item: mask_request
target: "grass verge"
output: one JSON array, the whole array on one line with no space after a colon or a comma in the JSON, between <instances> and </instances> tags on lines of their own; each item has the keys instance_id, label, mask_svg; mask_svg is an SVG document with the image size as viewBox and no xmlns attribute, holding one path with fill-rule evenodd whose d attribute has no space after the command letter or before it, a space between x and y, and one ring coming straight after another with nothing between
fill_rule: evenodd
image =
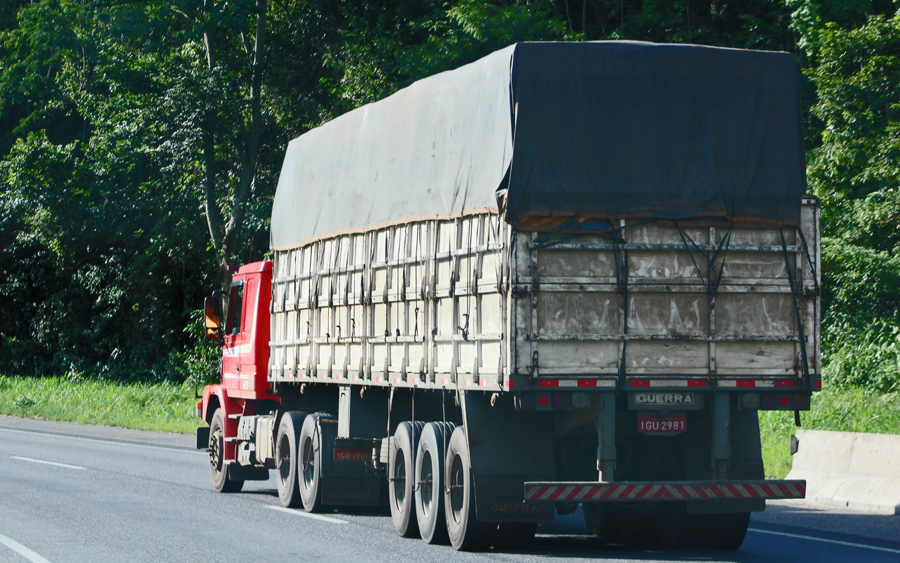
<instances>
[{"instance_id":1,"label":"grass verge","mask_svg":"<svg viewBox=\"0 0 900 563\"><path fill-rule=\"evenodd\" d=\"M101 380L76 380L54 377L43 378L0 376L0 414L30 418L35 418L167 432L193 433L200 422L195 415L194 390L192 386L167 383L123 383Z\"/></svg>"},{"instance_id":2,"label":"grass verge","mask_svg":"<svg viewBox=\"0 0 900 563\"><path fill-rule=\"evenodd\" d=\"M857 389L845 389L827 388L821 392L814 395L810 411L801 413L802 427L806 429L853 432L900 434L900 393L883 394ZM759 411L762 446L762 452L767 478L783 478L791 469L790 436L796 433L793 412L777 411Z\"/></svg>"}]
</instances>

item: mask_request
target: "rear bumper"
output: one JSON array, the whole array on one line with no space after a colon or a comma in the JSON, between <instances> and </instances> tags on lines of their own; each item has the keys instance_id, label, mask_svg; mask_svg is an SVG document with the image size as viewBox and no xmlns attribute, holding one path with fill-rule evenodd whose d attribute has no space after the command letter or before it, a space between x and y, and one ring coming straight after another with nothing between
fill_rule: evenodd
<instances>
[{"instance_id":1,"label":"rear bumper","mask_svg":"<svg viewBox=\"0 0 900 563\"><path fill-rule=\"evenodd\" d=\"M524 489L524 501L529 502L610 502L663 501L730 501L748 499L805 499L806 480L756 480L754 481L680 481L658 482L526 482Z\"/></svg>"}]
</instances>

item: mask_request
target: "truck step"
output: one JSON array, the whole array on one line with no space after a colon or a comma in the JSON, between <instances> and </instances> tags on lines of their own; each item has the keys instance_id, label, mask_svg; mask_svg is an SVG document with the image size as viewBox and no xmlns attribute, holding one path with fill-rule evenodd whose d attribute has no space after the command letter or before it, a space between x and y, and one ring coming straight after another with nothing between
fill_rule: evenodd
<instances>
[{"instance_id":1,"label":"truck step","mask_svg":"<svg viewBox=\"0 0 900 563\"><path fill-rule=\"evenodd\" d=\"M805 498L806 480L755 480L753 481L680 481L658 482L526 482L524 489L524 500L528 502L612 502L635 501L722 500L751 499L798 499Z\"/></svg>"}]
</instances>

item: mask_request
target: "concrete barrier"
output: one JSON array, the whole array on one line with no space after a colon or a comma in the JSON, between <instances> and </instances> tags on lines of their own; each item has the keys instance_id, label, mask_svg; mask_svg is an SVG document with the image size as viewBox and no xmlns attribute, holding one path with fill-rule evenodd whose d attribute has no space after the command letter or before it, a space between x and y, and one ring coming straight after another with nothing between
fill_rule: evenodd
<instances>
[{"instance_id":1,"label":"concrete barrier","mask_svg":"<svg viewBox=\"0 0 900 563\"><path fill-rule=\"evenodd\" d=\"M787 479L807 479L807 500L812 502L845 507L856 510L886 514L900 514L900 435L836 432L798 429L799 449L793 460L793 465Z\"/></svg>"}]
</instances>

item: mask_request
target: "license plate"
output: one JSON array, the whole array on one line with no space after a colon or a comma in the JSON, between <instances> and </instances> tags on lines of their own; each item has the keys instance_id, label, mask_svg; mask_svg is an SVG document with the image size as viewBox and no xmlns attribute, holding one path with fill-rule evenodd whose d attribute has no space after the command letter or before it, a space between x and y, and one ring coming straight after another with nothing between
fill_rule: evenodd
<instances>
[{"instance_id":1,"label":"license plate","mask_svg":"<svg viewBox=\"0 0 900 563\"><path fill-rule=\"evenodd\" d=\"M654 414L642 414L638 416L638 431L647 434L657 434L668 435L680 433L686 431L687 415L683 414L675 414L662 418Z\"/></svg>"},{"instance_id":2,"label":"license plate","mask_svg":"<svg viewBox=\"0 0 900 563\"><path fill-rule=\"evenodd\" d=\"M372 449L363 450L365 449L351 449L335 448L333 451L333 457L334 461L348 461L355 462L359 461L366 462L371 461Z\"/></svg>"}]
</instances>

